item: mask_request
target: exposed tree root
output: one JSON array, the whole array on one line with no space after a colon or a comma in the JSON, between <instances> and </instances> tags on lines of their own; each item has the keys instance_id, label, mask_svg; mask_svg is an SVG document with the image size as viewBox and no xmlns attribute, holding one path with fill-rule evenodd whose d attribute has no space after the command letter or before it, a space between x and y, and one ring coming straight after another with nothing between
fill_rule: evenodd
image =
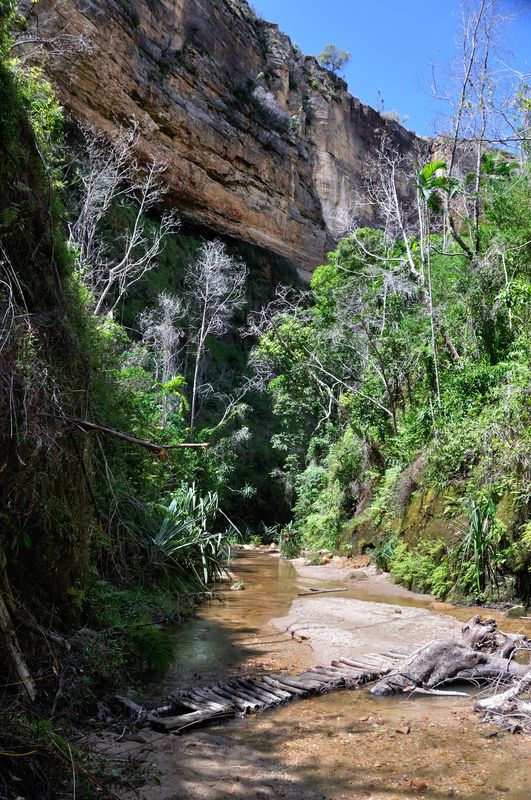
<instances>
[{"instance_id":1,"label":"exposed tree root","mask_svg":"<svg viewBox=\"0 0 531 800\"><path fill-rule=\"evenodd\" d=\"M502 693L487 697L477 702L475 708L503 721L513 718L512 728L517 719L520 729L531 732L531 704L524 696L531 691L531 669L528 656L526 664L514 661L515 652L527 652L531 657L531 641L524 636L505 634L496 630L496 623L493 619L482 620L480 616L475 616L462 628L463 642L451 639L431 642L417 650L379 681L370 691L377 696L406 691L418 691L432 693L436 687L454 681L465 681L486 683L490 686L510 685Z\"/></svg>"}]
</instances>

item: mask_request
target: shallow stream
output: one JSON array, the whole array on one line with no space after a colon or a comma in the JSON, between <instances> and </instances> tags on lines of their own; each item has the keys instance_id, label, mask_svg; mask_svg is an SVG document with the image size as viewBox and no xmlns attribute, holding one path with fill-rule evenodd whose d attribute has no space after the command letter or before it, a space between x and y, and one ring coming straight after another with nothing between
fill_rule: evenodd
<instances>
[{"instance_id":1,"label":"shallow stream","mask_svg":"<svg viewBox=\"0 0 531 800\"><path fill-rule=\"evenodd\" d=\"M162 681L151 684L147 687L150 697L157 699L178 687L201 681L218 680L225 676L251 671L261 671L289 667L291 671L313 665L315 660L310 647L295 643L289 634L277 630L268 622L285 614L298 594L316 586L325 589L342 589L341 593L329 596L389 603L401 606L428 607L431 599L403 591L398 586L395 593L384 592L369 582L355 582L346 587L344 582L322 581L299 576L291 563L273 554L249 550L236 551L232 566L234 572L245 588L235 592L223 583L216 591L217 598L199 608L195 616L167 630L175 637L177 655L174 663Z\"/></svg>"},{"instance_id":2,"label":"shallow stream","mask_svg":"<svg viewBox=\"0 0 531 800\"><path fill-rule=\"evenodd\" d=\"M232 759L241 760L241 774L232 775L229 783L200 786L189 795L208 798L322 797L332 800L366 798L377 800L417 797L435 798L458 797L474 800L497 797L525 800L531 799L531 749L528 738L499 733L492 725L482 725L466 698L374 698L365 690L353 692L342 691L290 704L275 711L211 727L182 739L185 752L204 752L216 752L215 759L223 758L224 747ZM285 668L294 673L317 662L308 642L296 643L287 632L277 631L269 620L285 615L298 593L316 585L315 580L299 577L290 563L269 554L244 551L238 554L232 569L245 585L244 591L220 590L220 598L199 609L197 616L174 628L178 658L162 682L147 687L154 700L180 686L212 682L230 675L268 672ZM360 583L330 597L379 601L399 605L429 606L430 600L420 596L378 592L378 587ZM264 785L254 777L245 785L251 752L260 762ZM320 588L345 588L345 584L319 582ZM449 609L457 617L471 616L471 610ZM295 781L299 793L287 788L286 778Z\"/></svg>"}]
</instances>

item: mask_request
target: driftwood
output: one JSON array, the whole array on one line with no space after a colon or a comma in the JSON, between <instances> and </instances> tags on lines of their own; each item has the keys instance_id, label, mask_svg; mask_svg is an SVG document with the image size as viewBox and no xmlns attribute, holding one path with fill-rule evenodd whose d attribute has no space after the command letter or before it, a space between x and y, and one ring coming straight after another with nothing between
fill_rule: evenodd
<instances>
[{"instance_id":1,"label":"driftwood","mask_svg":"<svg viewBox=\"0 0 531 800\"><path fill-rule=\"evenodd\" d=\"M326 589L311 588L309 591L301 592L298 593L298 596L302 597L303 596L310 596L316 594L335 593L348 591L346 588Z\"/></svg>"},{"instance_id":2,"label":"driftwood","mask_svg":"<svg viewBox=\"0 0 531 800\"><path fill-rule=\"evenodd\" d=\"M376 695L384 695L397 692L410 691L418 687L429 690L446 683L454 681L484 681L496 679L511 682L525 677L529 670L529 665L520 664L513 660L512 656L516 648L531 650L531 643L526 637L504 634L497 631L495 621L491 619L483 620L476 615L462 629L463 642L452 639L434 641L419 648L376 684L370 691Z\"/></svg>"},{"instance_id":3,"label":"driftwood","mask_svg":"<svg viewBox=\"0 0 531 800\"><path fill-rule=\"evenodd\" d=\"M280 674L264 675L254 678L243 677L206 686L182 689L170 696L163 705L147 713L146 720L156 730L178 733L219 718L263 711L296 699L340 689L357 689L373 677L378 676L391 669L393 660L376 654L367 656L368 664L361 664L361 668L350 666L348 659L341 659L330 666L316 666L296 676ZM124 705L134 711L141 708L127 698L114 697ZM381 663L377 670L373 665L377 660Z\"/></svg>"},{"instance_id":4,"label":"driftwood","mask_svg":"<svg viewBox=\"0 0 531 800\"><path fill-rule=\"evenodd\" d=\"M476 704L476 708L491 711L507 709L509 703L520 697L524 693L531 689L531 669L528 669L527 673L516 683L503 693L495 695L479 700Z\"/></svg>"},{"instance_id":5,"label":"driftwood","mask_svg":"<svg viewBox=\"0 0 531 800\"><path fill-rule=\"evenodd\" d=\"M506 691L478 700L475 704L475 709L486 713L487 717L512 730L518 729L531 734L531 701L529 697L531 692L531 668L528 667L527 672L516 682L511 685ZM522 696L527 695L527 699Z\"/></svg>"},{"instance_id":6,"label":"driftwood","mask_svg":"<svg viewBox=\"0 0 531 800\"><path fill-rule=\"evenodd\" d=\"M118 694L114 694L113 698L117 703L125 708L129 712L133 715L137 722L143 720L147 713L145 707L135 702L129 698Z\"/></svg>"},{"instance_id":7,"label":"driftwood","mask_svg":"<svg viewBox=\"0 0 531 800\"><path fill-rule=\"evenodd\" d=\"M531 668L514 660L515 649L531 651L531 642L526 637L504 634L498 631L493 620L483 620L478 615L463 627L463 642L453 639L433 641L419 648L397 647L384 653L363 654L355 658L340 657L328 666L317 665L297 675L278 674L236 678L207 686L191 687L177 691L163 705L148 712L145 719L153 728L166 732L182 732L217 719L262 711L290 701L341 689L357 689L376 679L376 684L371 691L375 694L388 694L392 692L411 692L421 694L451 696L469 696L461 692L438 690L439 685L458 680L491 683L493 679L510 687L503 694L481 700L477 707L491 715L500 714L531 718L531 704L522 696L531 689ZM138 716L141 707L125 698L117 697L120 702Z\"/></svg>"}]
</instances>

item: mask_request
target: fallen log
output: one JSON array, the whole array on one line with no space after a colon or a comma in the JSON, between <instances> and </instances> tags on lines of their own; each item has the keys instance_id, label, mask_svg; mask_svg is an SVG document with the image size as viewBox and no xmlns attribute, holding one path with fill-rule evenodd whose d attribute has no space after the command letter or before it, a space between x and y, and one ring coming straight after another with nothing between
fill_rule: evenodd
<instances>
[{"instance_id":1,"label":"fallen log","mask_svg":"<svg viewBox=\"0 0 531 800\"><path fill-rule=\"evenodd\" d=\"M235 693L235 697L240 697L241 699L250 703L252 708L259 710L265 706L264 702L253 693L249 691L244 687L243 687L239 681L234 681L227 684L231 692Z\"/></svg>"},{"instance_id":2,"label":"fallen log","mask_svg":"<svg viewBox=\"0 0 531 800\"><path fill-rule=\"evenodd\" d=\"M319 665L312 668L311 672L333 679L337 680L341 679L352 682L356 682L356 676L350 674L345 670L338 669L332 666L328 667L324 667Z\"/></svg>"},{"instance_id":3,"label":"fallen log","mask_svg":"<svg viewBox=\"0 0 531 800\"><path fill-rule=\"evenodd\" d=\"M127 697L118 694L114 694L113 699L130 712L136 717L137 721L139 721L145 717L147 712L145 707L139 704Z\"/></svg>"},{"instance_id":4,"label":"fallen log","mask_svg":"<svg viewBox=\"0 0 531 800\"><path fill-rule=\"evenodd\" d=\"M34 701L36 697L36 689L35 684L27 666L19 644L17 636L11 620L9 612L3 598L2 592L0 589L0 643L3 639L3 648L7 662L11 667L15 675L19 678L21 686L23 686L30 700ZM7 584L7 575L5 579Z\"/></svg>"},{"instance_id":5,"label":"fallen log","mask_svg":"<svg viewBox=\"0 0 531 800\"><path fill-rule=\"evenodd\" d=\"M325 681L320 681L316 679L311 679L303 680L298 677L296 678L289 676L281 676L275 675L274 678L292 687L301 689L303 691L309 693L319 691L322 685Z\"/></svg>"},{"instance_id":6,"label":"fallen log","mask_svg":"<svg viewBox=\"0 0 531 800\"><path fill-rule=\"evenodd\" d=\"M315 690L316 684L311 687L295 682L288 676L273 676L268 676L263 679L268 683L275 681L271 685L276 685L294 695L304 696Z\"/></svg>"},{"instance_id":7,"label":"fallen log","mask_svg":"<svg viewBox=\"0 0 531 800\"><path fill-rule=\"evenodd\" d=\"M357 668L346 666L343 661L337 661L333 660L331 663L333 667L344 669L350 676L358 678L364 674L363 671Z\"/></svg>"},{"instance_id":8,"label":"fallen log","mask_svg":"<svg viewBox=\"0 0 531 800\"><path fill-rule=\"evenodd\" d=\"M226 710L228 706L212 700L206 697L198 690L195 690L188 693L184 693L184 701L193 708L195 707L198 710L205 709L209 709L215 712L222 712Z\"/></svg>"},{"instance_id":9,"label":"fallen log","mask_svg":"<svg viewBox=\"0 0 531 800\"><path fill-rule=\"evenodd\" d=\"M226 685L222 687L220 686L212 687L213 693L218 695L223 700L228 700L232 705L232 706L244 711L253 711L258 709L259 705L255 702L251 701L236 693Z\"/></svg>"},{"instance_id":10,"label":"fallen log","mask_svg":"<svg viewBox=\"0 0 531 800\"><path fill-rule=\"evenodd\" d=\"M249 681L241 679L237 682L252 692L260 699L264 702L270 704L277 705L283 702L285 698L283 698L279 695L268 689L259 681Z\"/></svg>"},{"instance_id":11,"label":"fallen log","mask_svg":"<svg viewBox=\"0 0 531 800\"><path fill-rule=\"evenodd\" d=\"M299 592L298 595L299 597L306 596L310 596L315 594L319 594L334 593L343 592L347 591L347 588L325 589L311 588L310 590L303 592Z\"/></svg>"},{"instance_id":12,"label":"fallen log","mask_svg":"<svg viewBox=\"0 0 531 800\"><path fill-rule=\"evenodd\" d=\"M205 703L213 705L218 706L223 709L231 708L234 705L227 699L223 699L218 696L207 687L201 687L193 690L194 695L200 698L204 699Z\"/></svg>"},{"instance_id":13,"label":"fallen log","mask_svg":"<svg viewBox=\"0 0 531 800\"><path fill-rule=\"evenodd\" d=\"M210 710L204 711L194 711L187 714L168 717L157 717L152 714L148 715L148 719L152 727L156 730L167 733L171 732L175 732L198 725L215 718L224 716L226 712L214 712Z\"/></svg>"},{"instance_id":14,"label":"fallen log","mask_svg":"<svg viewBox=\"0 0 531 800\"><path fill-rule=\"evenodd\" d=\"M386 663L386 659L382 659L379 664L369 658L367 661L352 659L342 658L341 661L347 665L360 670L364 673L367 673L371 675L380 675L384 672L385 673L389 672L390 668Z\"/></svg>"},{"instance_id":15,"label":"fallen log","mask_svg":"<svg viewBox=\"0 0 531 800\"><path fill-rule=\"evenodd\" d=\"M48 630L44 628L28 616L29 615L18 608L9 604L9 608L11 616L16 622L34 632L38 634L43 638L48 640L53 643L59 645L63 650L68 651L71 649L71 644L62 636L51 630Z\"/></svg>"},{"instance_id":16,"label":"fallen log","mask_svg":"<svg viewBox=\"0 0 531 800\"><path fill-rule=\"evenodd\" d=\"M222 717L230 717L274 707L293 698L300 699L334 690L359 688L368 682L379 679L371 691L374 695L401 692L454 697L467 697L467 693L437 689L442 684L456 680L487 681L494 678L498 686L507 686L507 690L490 701L486 699L477 707L493 715L508 713L519 721L511 723L511 730L531 727L531 702L522 696L531 688L531 666L518 663L513 658L516 649L531 652L531 642L524 636L509 635L497 631L495 621L474 617L463 629L463 641L452 639L436 640L416 648L395 647L383 654L375 653L363 654L359 659L342 657L328 665L316 665L295 676L283 674L261 675L257 678L241 677L202 687L192 687L178 691L165 704L148 715L149 722L160 731L175 732Z\"/></svg>"},{"instance_id":17,"label":"fallen log","mask_svg":"<svg viewBox=\"0 0 531 800\"><path fill-rule=\"evenodd\" d=\"M283 695L285 700L292 700L290 699L299 692L293 689L288 690L288 686L283 686L280 682L275 680L274 678L270 678L267 674L262 679L262 683L264 683L269 687L277 694Z\"/></svg>"}]
</instances>

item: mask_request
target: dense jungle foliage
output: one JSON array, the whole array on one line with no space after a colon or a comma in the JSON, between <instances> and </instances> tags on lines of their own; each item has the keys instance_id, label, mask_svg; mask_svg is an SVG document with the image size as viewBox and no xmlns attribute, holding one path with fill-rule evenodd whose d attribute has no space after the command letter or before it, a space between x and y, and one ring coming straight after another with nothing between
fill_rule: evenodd
<instances>
[{"instance_id":1,"label":"dense jungle foliage","mask_svg":"<svg viewBox=\"0 0 531 800\"><path fill-rule=\"evenodd\" d=\"M313 276L310 297L271 319L258 349L261 357L275 373L268 386L283 427L274 444L287 453L285 469L290 472L295 494L294 523L284 538L291 554L298 549L363 550L374 547L373 558L399 582L440 596L529 597L531 556L530 493L531 279L530 170L527 158L496 152L482 154L478 191L471 190L474 174L451 177L443 160L411 169L417 188L417 219L411 222L399 205L390 208L395 235L370 229L353 229ZM389 189L391 170L407 169L398 155L385 155L376 167L378 186ZM453 213L460 218L459 233L452 237ZM474 222L472 208L479 202L482 211Z\"/></svg>"},{"instance_id":2,"label":"dense jungle foliage","mask_svg":"<svg viewBox=\"0 0 531 800\"><path fill-rule=\"evenodd\" d=\"M133 155L134 133L124 132L122 152L92 131L75 129L66 119L42 71L11 56L11 26L16 17L16 3L1 6L0 116L1 418L1 587L12 614L22 607L32 620L58 630L83 629L72 655L72 674L80 707L91 703L91 691L120 684L126 667L131 677L147 668L164 669L174 654L169 638L152 624L188 613L205 585L221 576L231 539L241 540L248 527L289 513L280 487L271 484L268 474L280 461L268 446L275 424L268 399L243 374L249 347L239 334L247 305L260 305L272 294L271 282L294 279L280 259L269 264L271 278L254 249L205 241L202 234L165 217L153 200L163 200L159 167L138 164ZM29 656L40 653L42 642L35 628L18 632ZM206 300L199 289L209 267L219 271ZM251 281L245 286L248 270L241 257L250 263ZM192 433L192 391L196 393ZM137 442L114 436L117 430ZM200 326L207 308L209 325ZM103 427L87 429L86 421Z\"/></svg>"},{"instance_id":3,"label":"dense jungle foliage","mask_svg":"<svg viewBox=\"0 0 531 800\"><path fill-rule=\"evenodd\" d=\"M189 613L205 587L225 575L223 565L232 543L261 521L289 515L281 487L271 483L269 474L280 462L268 442L276 427L268 398L257 382L244 378L249 345L239 335L247 307L263 305L271 295L273 283L293 281L293 268L250 247L207 239L162 210L164 196L159 165L140 164L134 157L135 131L127 131L114 147L96 132L75 128L65 117L42 70L12 56L13 24L16 31L24 30L15 2L0 3L0 616L3 636L13 643L10 659L3 663L0 749L15 793L68 783L73 750L80 772L77 796L93 796L99 784L85 754L66 743L65 723L51 718L66 714L70 720L97 713L97 697L151 672L163 672L174 658L174 642L161 626ZM15 702L22 684L35 703L29 709ZM34 758L17 758L18 751L36 753Z\"/></svg>"},{"instance_id":4,"label":"dense jungle foliage","mask_svg":"<svg viewBox=\"0 0 531 800\"><path fill-rule=\"evenodd\" d=\"M2 547L5 578L19 591L30 578L36 588L29 603L49 610L51 624L59 627L83 620L102 632L97 646L116 654L116 675L139 637L134 626L159 617L218 573L226 542L262 525L265 538L280 540L287 555L325 547L348 553L374 548L374 559L400 582L444 596L529 596L529 463L530 263L529 166L525 141L520 153L457 147L450 137L441 141L446 161L420 151L416 161L391 152L384 141L366 176L384 231L355 227L355 214L346 236L314 275L310 291L274 287L294 280L279 261L266 279L260 257L234 244L209 241L164 211L163 166L138 163L135 156L136 130L127 131L112 145L96 132L74 127L64 116L42 71L11 57L11 32L17 4L2 5L2 209L2 405L4 462ZM403 208L394 189L398 180L415 186L416 203ZM523 86L513 111L528 113L527 90ZM136 438L141 445L113 436L115 430ZM114 631L114 616L124 620L127 630Z\"/></svg>"}]
</instances>

